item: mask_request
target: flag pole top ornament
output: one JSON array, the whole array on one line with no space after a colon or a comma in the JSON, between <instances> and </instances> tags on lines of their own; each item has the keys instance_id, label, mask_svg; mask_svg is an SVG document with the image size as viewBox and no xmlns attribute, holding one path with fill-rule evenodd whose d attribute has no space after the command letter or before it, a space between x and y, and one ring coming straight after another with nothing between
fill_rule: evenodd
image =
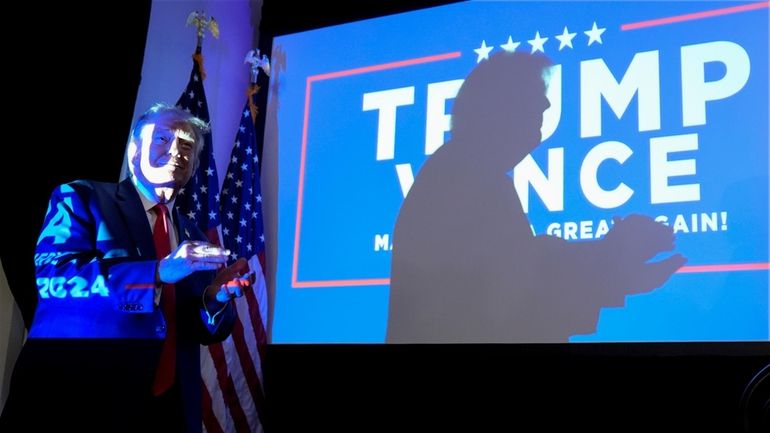
<instances>
[{"instance_id":1,"label":"flag pole top ornament","mask_svg":"<svg viewBox=\"0 0 770 433\"><path fill-rule=\"evenodd\" d=\"M253 50L252 48L247 54L244 60L244 63L249 63L251 66L251 83L255 84L257 80L260 67L268 78L270 75L270 64L267 55L262 54L260 58L260 49Z\"/></svg>"},{"instance_id":2,"label":"flag pole top ornament","mask_svg":"<svg viewBox=\"0 0 770 433\"><path fill-rule=\"evenodd\" d=\"M244 63L250 64L250 84L247 90L247 96L248 104L252 120L252 122L256 122L256 118L259 112L259 110L252 97L260 90L257 82L260 67L267 77L270 77L270 63L267 55L263 54L260 56L260 49L251 49L245 56Z\"/></svg>"},{"instance_id":3,"label":"flag pole top ornament","mask_svg":"<svg viewBox=\"0 0 770 433\"><path fill-rule=\"evenodd\" d=\"M197 44L199 48L201 46L206 27L215 39L218 39L219 35L219 31L218 24L214 18L206 15L205 11L193 11L188 16L186 22L186 26L195 25L197 29Z\"/></svg>"}]
</instances>

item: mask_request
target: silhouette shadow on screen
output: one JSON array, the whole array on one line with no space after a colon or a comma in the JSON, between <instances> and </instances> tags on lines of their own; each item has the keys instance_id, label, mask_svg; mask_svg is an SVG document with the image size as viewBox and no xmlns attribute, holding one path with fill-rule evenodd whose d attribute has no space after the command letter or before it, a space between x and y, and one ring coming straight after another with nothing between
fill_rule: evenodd
<instances>
[{"instance_id":1,"label":"silhouette shadow on screen","mask_svg":"<svg viewBox=\"0 0 770 433\"><path fill-rule=\"evenodd\" d=\"M661 261L648 262L661 252L674 250L673 230L642 214L613 219L614 225L601 241L569 243L555 236L534 236L508 173L541 142L542 113L549 107L544 78L550 64L546 57L521 53L500 53L479 64L464 81L453 105L451 138L424 163L399 212L394 233L387 343L444 343L567 342L571 335L595 332L599 310L603 307L623 306L626 295L647 292L660 286L687 260L677 253Z\"/></svg>"}]
</instances>

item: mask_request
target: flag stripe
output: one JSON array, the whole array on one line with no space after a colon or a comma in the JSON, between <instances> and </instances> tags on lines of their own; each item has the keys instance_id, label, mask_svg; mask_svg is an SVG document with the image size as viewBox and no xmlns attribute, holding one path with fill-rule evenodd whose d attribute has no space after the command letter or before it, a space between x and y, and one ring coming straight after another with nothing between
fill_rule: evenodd
<instances>
[{"instance_id":1,"label":"flag stripe","mask_svg":"<svg viewBox=\"0 0 770 433\"><path fill-rule=\"evenodd\" d=\"M256 279L254 290L244 296L248 304L248 315L251 321L254 340L256 344L255 348L261 359L263 359L267 341L266 334L266 325L265 321L262 317L262 307L267 305L266 300L262 301L259 298L261 293L266 293L265 281L261 269L257 271L257 281Z\"/></svg>"},{"instance_id":2,"label":"flag stripe","mask_svg":"<svg viewBox=\"0 0 770 433\"><path fill-rule=\"evenodd\" d=\"M260 418L264 416L265 398L262 382L262 366L266 341L266 325L267 295L263 271L264 245L257 145L255 133L254 112L249 109L258 88L253 86L247 102L243 110L220 195L220 209L223 245L232 252L231 261L241 258L248 259L250 270L256 274L252 288L236 301L240 323L234 328L232 336L234 352L233 358L239 360L237 365L230 365L230 373L239 375L236 386L241 406L248 415L256 415L249 418L252 433L262 431L263 426Z\"/></svg>"},{"instance_id":3,"label":"flag stripe","mask_svg":"<svg viewBox=\"0 0 770 433\"><path fill-rule=\"evenodd\" d=\"M249 385L247 379L247 375L242 369L239 361L242 357L238 356L234 356L229 359L228 368L233 382L233 386L238 402L238 406L242 408L246 423L246 425L240 425L238 431L253 431L256 426L260 424L255 408L255 405L251 397L249 390ZM237 345L232 345L231 350L237 349Z\"/></svg>"},{"instance_id":4,"label":"flag stripe","mask_svg":"<svg viewBox=\"0 0 770 433\"><path fill-rule=\"evenodd\" d=\"M244 332L244 326L240 326L239 335L233 335L234 339L239 338L244 340L242 344L236 346L240 360L240 366L243 372L243 375L248 385L249 396L258 415L262 412L258 409L264 408L264 395L262 389L262 375L260 357L256 356L252 356L249 346L257 346L255 340L246 341L248 333ZM237 313L243 317L248 317L248 311L244 311L247 306L242 302L238 302L241 307Z\"/></svg>"},{"instance_id":5,"label":"flag stripe","mask_svg":"<svg viewBox=\"0 0 770 433\"><path fill-rule=\"evenodd\" d=\"M238 389L239 398L244 409L252 408L256 409L256 402L263 400L261 386L254 360L249 352L248 348L249 342L247 342L242 321L239 321L234 328L232 336L234 344L233 346L237 354L238 363L228 364L231 370L237 367L240 371L241 375L239 383L243 383L247 385L242 389ZM242 402L248 394L249 405ZM239 316L244 317L248 317L248 315L241 315L241 311L239 311ZM253 340L250 344L254 345Z\"/></svg>"},{"instance_id":6,"label":"flag stripe","mask_svg":"<svg viewBox=\"0 0 770 433\"><path fill-rule=\"evenodd\" d=\"M267 325L267 312L268 308L267 291L266 283L264 275L265 263L265 251L263 250L256 255L256 263L253 257L250 261L250 269L259 269L258 273L261 277L258 281L262 286L255 288L254 292L257 297L258 309L260 315L262 331L262 338L257 340L265 344L267 343L267 337L266 333Z\"/></svg>"},{"instance_id":7,"label":"flag stripe","mask_svg":"<svg viewBox=\"0 0 770 433\"><path fill-rule=\"evenodd\" d=\"M207 433L224 433L220 425L220 422L217 420L213 410L203 410L203 417L204 431ZM209 390L205 382L203 382L202 391L202 400L204 408L212 408L213 402Z\"/></svg>"},{"instance_id":8,"label":"flag stripe","mask_svg":"<svg viewBox=\"0 0 770 433\"><path fill-rule=\"evenodd\" d=\"M250 431L248 422L239 401L231 375L229 373L229 363L226 358L226 351L225 346L231 346L229 338L222 343L209 345L209 352L211 353L216 371L217 382L222 393L223 400L233 421L236 432L241 432ZM230 349L229 352L234 352Z\"/></svg>"},{"instance_id":9,"label":"flag stripe","mask_svg":"<svg viewBox=\"0 0 770 433\"><path fill-rule=\"evenodd\" d=\"M234 433L233 423L228 411L226 409L223 397L217 381L216 372L213 359L208 347L202 346L201 352L202 377L209 399L209 404L204 399L203 412L203 421L205 430L212 433L220 431L230 433Z\"/></svg>"}]
</instances>

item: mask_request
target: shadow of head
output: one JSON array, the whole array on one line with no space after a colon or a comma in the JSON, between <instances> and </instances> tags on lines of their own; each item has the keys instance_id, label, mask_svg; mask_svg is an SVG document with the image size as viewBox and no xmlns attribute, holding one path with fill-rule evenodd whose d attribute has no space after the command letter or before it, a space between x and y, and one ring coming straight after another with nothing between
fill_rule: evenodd
<instances>
[{"instance_id":1,"label":"shadow of head","mask_svg":"<svg viewBox=\"0 0 770 433\"><path fill-rule=\"evenodd\" d=\"M496 158L509 156L515 159L514 164L539 145L541 137L540 130L543 119L543 113L550 105L546 96L546 74L551 63L547 57L519 52L500 52L479 64L464 81L454 102L452 114L452 137L464 143L472 143L480 152L482 145L487 153Z\"/></svg>"}]
</instances>

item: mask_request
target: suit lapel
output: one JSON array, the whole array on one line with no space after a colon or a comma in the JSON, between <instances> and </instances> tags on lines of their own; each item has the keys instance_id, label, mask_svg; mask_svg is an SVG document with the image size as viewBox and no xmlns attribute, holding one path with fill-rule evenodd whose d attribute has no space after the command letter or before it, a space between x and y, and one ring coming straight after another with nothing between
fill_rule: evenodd
<instances>
[{"instance_id":1,"label":"suit lapel","mask_svg":"<svg viewBox=\"0 0 770 433\"><path fill-rule=\"evenodd\" d=\"M155 249L152 238L152 233L150 229L145 211L137 192L130 179L129 177L119 183L116 193L116 201L122 215L126 222L127 230L137 249L138 256L156 258Z\"/></svg>"}]
</instances>

